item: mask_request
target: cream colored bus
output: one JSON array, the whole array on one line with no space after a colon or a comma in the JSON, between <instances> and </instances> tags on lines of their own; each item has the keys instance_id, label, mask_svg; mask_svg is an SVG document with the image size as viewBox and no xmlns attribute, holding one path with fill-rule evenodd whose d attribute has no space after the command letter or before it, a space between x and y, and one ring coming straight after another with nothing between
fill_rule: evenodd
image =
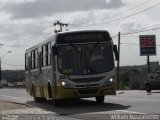
<instances>
[{"instance_id":1,"label":"cream colored bus","mask_svg":"<svg viewBox=\"0 0 160 120\"><path fill-rule=\"evenodd\" d=\"M49 39L37 45L30 48L25 51L25 73L26 89L29 94L34 97L35 102L39 102L46 99L53 99L55 106L59 105L61 100L73 98L95 97L98 103L103 103L104 101L105 95L116 95L116 85L115 68L114 59L117 58L117 50L108 32L101 30L89 30L85 31L74 31L58 33ZM114 52L115 54L116 57L114 57Z\"/></svg>"}]
</instances>

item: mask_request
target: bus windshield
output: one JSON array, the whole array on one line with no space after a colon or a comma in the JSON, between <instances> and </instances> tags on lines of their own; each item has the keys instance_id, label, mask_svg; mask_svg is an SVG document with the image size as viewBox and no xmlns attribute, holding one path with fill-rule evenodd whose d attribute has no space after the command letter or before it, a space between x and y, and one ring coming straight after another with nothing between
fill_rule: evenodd
<instances>
[{"instance_id":1,"label":"bus windshield","mask_svg":"<svg viewBox=\"0 0 160 120\"><path fill-rule=\"evenodd\" d=\"M58 48L58 71L64 74L78 75L89 74L95 74L107 72L113 69L114 65L113 55L112 50L111 43L107 42L103 43L81 44L75 44L59 45Z\"/></svg>"}]
</instances>

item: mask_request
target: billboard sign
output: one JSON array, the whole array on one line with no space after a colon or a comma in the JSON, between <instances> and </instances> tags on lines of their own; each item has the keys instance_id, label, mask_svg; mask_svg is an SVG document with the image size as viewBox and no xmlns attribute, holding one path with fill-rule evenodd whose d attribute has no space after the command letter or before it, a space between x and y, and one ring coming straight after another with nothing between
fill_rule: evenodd
<instances>
[{"instance_id":1,"label":"billboard sign","mask_svg":"<svg viewBox=\"0 0 160 120\"><path fill-rule=\"evenodd\" d=\"M156 36L154 35L140 35L139 38L140 50L140 54L141 56L145 56L156 55Z\"/></svg>"}]
</instances>

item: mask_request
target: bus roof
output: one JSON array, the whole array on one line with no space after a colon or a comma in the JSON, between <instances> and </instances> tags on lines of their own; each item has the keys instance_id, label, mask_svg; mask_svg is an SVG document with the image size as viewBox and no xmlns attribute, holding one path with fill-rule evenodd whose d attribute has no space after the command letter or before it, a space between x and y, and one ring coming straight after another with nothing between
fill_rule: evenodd
<instances>
[{"instance_id":1,"label":"bus roof","mask_svg":"<svg viewBox=\"0 0 160 120\"><path fill-rule=\"evenodd\" d=\"M60 35L71 33L78 33L85 32L83 33L88 32L106 32L109 36L109 32L105 30L76 30L72 31L68 31L62 32L57 33L46 40L38 44L33 46L33 47L27 49L25 52L28 52L35 49L48 43L52 41L55 42L57 36Z\"/></svg>"},{"instance_id":2,"label":"bus roof","mask_svg":"<svg viewBox=\"0 0 160 120\"><path fill-rule=\"evenodd\" d=\"M57 35L61 34L74 33L87 32L105 32L110 33L108 31L104 30L74 30L72 31L66 31L57 33Z\"/></svg>"},{"instance_id":3,"label":"bus roof","mask_svg":"<svg viewBox=\"0 0 160 120\"><path fill-rule=\"evenodd\" d=\"M55 41L56 35L54 35L52 36L46 40L38 44L33 46L33 47L28 48L25 52L28 52L37 48L44 45L45 44L46 44L52 41Z\"/></svg>"}]
</instances>

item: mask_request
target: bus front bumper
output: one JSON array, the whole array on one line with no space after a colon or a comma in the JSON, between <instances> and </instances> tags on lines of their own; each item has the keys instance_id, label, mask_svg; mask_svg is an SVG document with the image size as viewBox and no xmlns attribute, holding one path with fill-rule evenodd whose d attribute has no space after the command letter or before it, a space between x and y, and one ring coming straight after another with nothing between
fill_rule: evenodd
<instances>
[{"instance_id":1,"label":"bus front bumper","mask_svg":"<svg viewBox=\"0 0 160 120\"><path fill-rule=\"evenodd\" d=\"M55 99L63 99L78 98L92 97L99 96L112 95L116 95L116 90L117 86L116 83L112 83L111 85L103 86L104 87L92 88L85 88L69 89L61 87L57 87L57 93L56 91Z\"/></svg>"}]
</instances>

